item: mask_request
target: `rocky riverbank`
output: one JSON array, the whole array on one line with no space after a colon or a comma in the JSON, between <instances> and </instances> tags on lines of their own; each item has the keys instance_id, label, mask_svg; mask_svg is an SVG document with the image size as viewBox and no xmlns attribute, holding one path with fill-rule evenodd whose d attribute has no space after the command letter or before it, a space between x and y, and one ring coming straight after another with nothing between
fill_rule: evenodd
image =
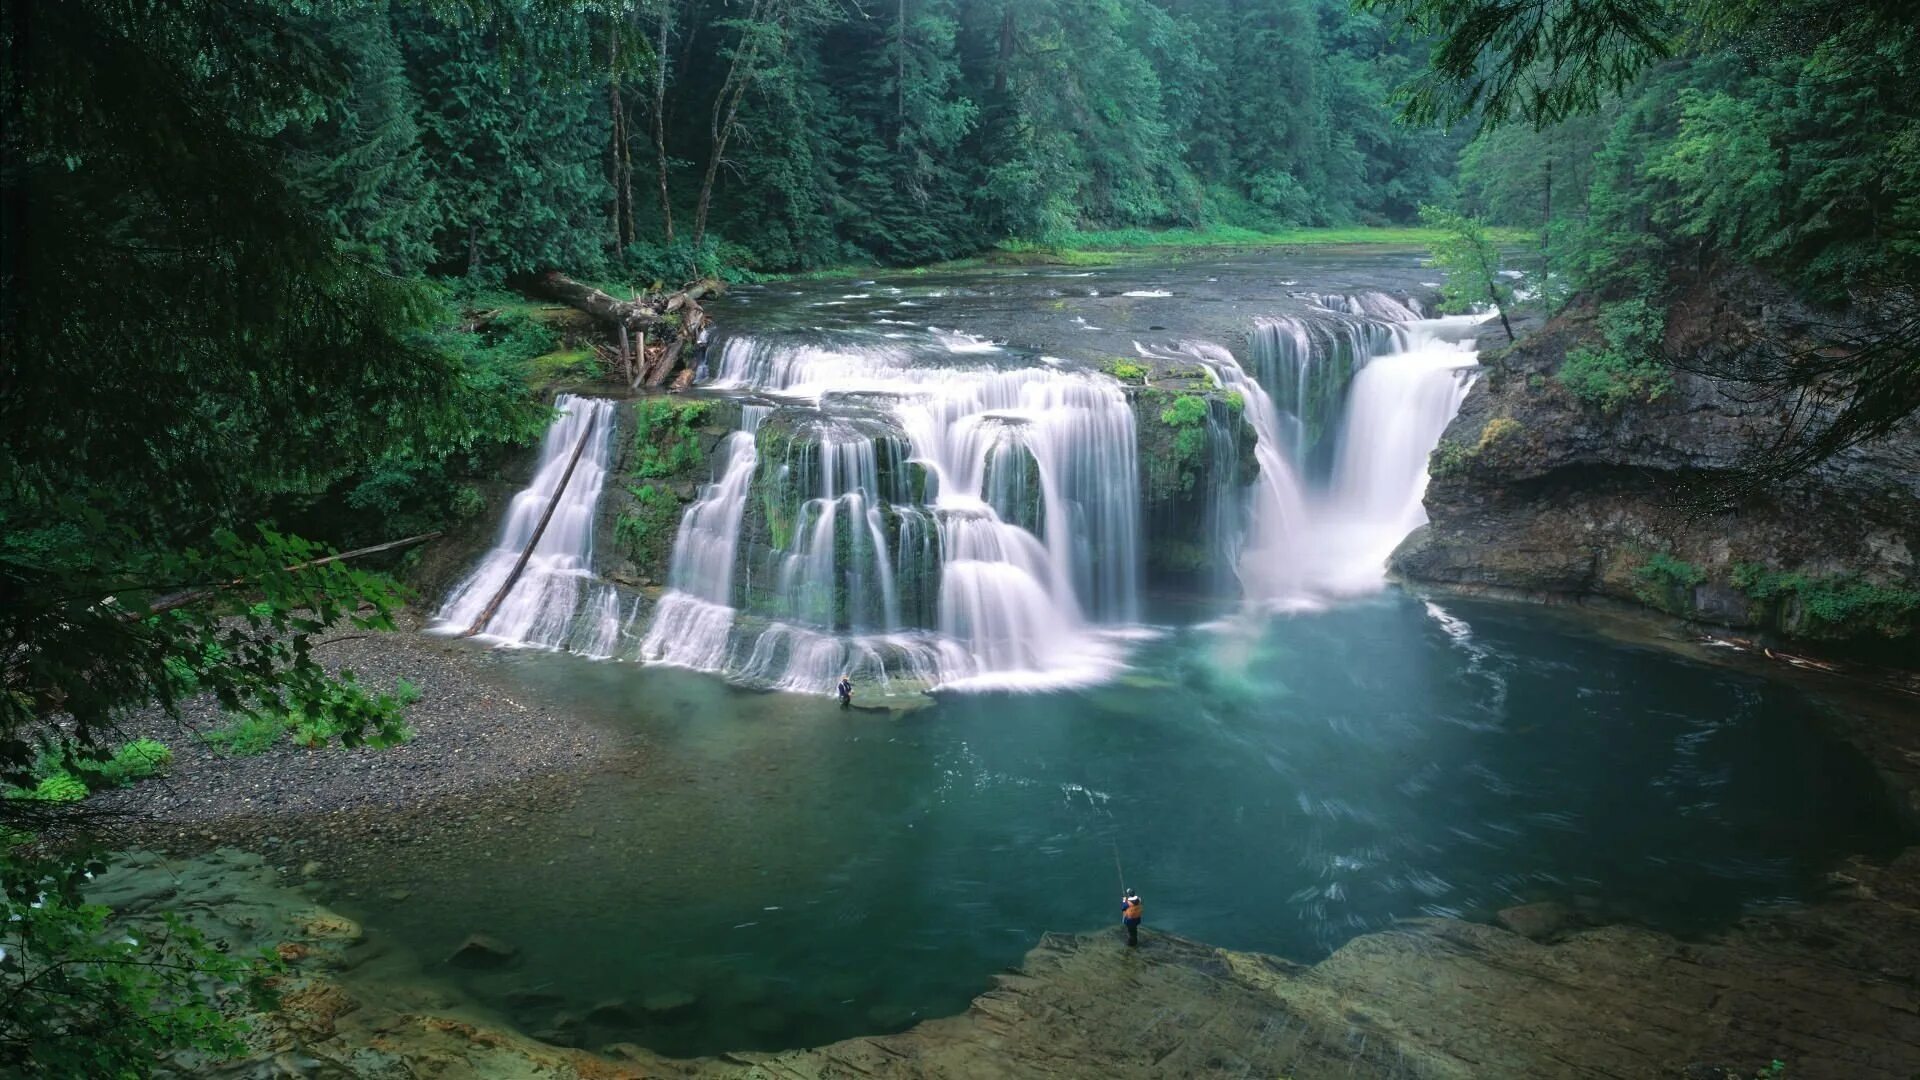
<instances>
[{"instance_id":1,"label":"rocky riverbank","mask_svg":"<svg viewBox=\"0 0 1920 1080\"><path fill-rule=\"evenodd\" d=\"M208 697L186 702L177 721L155 710L134 716L123 726L127 735L161 739L173 752L169 775L95 796L92 805L126 815L129 839L177 850L197 850L221 842L262 850L281 844L319 845L359 822L391 834L406 827L407 817L394 812L433 802L442 825L462 805L477 819L498 813L500 800L518 794L551 803L587 771L639 752L630 736L523 697L495 673L502 655L473 643L425 635L419 614L403 611L399 632L375 634L344 633L316 640L315 653L331 670L351 670L367 686L390 692L404 679L421 694L404 715L414 734L405 744L386 749L305 749L283 735L265 752L238 756L206 740L205 735L232 722Z\"/></svg>"}]
</instances>

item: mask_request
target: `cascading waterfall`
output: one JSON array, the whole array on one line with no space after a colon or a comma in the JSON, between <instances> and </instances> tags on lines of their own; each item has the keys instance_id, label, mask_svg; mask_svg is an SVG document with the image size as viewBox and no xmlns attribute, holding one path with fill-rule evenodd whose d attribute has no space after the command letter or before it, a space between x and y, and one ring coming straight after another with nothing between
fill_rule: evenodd
<instances>
[{"instance_id":1,"label":"cascading waterfall","mask_svg":"<svg viewBox=\"0 0 1920 1080\"><path fill-rule=\"evenodd\" d=\"M566 394L556 400L557 417L548 429L533 480L514 497L496 545L450 595L438 613L433 631L457 635L472 627L508 578L551 504L553 515L518 579L478 634L497 643L576 651L591 656L612 655L621 632L620 598L613 587L593 577L593 541L596 513L607 472L614 425L614 402ZM553 500L583 435L589 439L557 504Z\"/></svg>"},{"instance_id":2,"label":"cascading waterfall","mask_svg":"<svg viewBox=\"0 0 1920 1080\"><path fill-rule=\"evenodd\" d=\"M661 597L639 650L642 659L703 670L718 670L725 662L736 612L731 605L735 562L742 518L757 460L755 431L771 410L767 405L743 405L741 428L728 436L719 480L707 485L681 519L672 551L668 591Z\"/></svg>"},{"instance_id":3,"label":"cascading waterfall","mask_svg":"<svg viewBox=\"0 0 1920 1080\"><path fill-rule=\"evenodd\" d=\"M1470 334L1483 315L1427 319L1416 304L1377 293L1310 296L1315 305L1341 317L1320 321L1288 317L1259 320L1250 336L1251 374L1225 348L1192 342L1183 351L1203 362L1223 388L1241 393L1256 437L1261 476L1251 496L1245 539L1225 538L1221 552L1232 559L1249 600L1287 605L1368 591L1383 584L1386 558L1404 537L1426 520L1422 499L1427 481L1427 457L1464 399L1477 359Z\"/></svg>"},{"instance_id":4,"label":"cascading waterfall","mask_svg":"<svg viewBox=\"0 0 1920 1080\"><path fill-rule=\"evenodd\" d=\"M614 436L613 402L563 395L533 480L514 500L496 546L445 602L434 629L457 634L472 624L509 576L590 424L593 434L524 572L480 631L489 640L720 672L751 685L824 694L844 671L866 686L1039 689L1094 683L1111 676L1140 616L1141 512L1134 412L1117 380L1045 357L1031 363L978 336L929 328L927 332L887 331L884 343L790 335L730 338L702 363L709 386L739 399L741 422L715 455L715 473L680 519L665 590L644 618L640 602L593 575L593 527ZM1252 330L1246 365L1218 345L1187 343L1168 359L1199 360L1220 388L1238 395L1253 432L1258 481L1242 490L1239 428L1219 404L1208 427L1215 489L1206 528L1250 601L1295 606L1379 587L1389 551L1422 520L1427 457L1471 384L1473 318L1434 319L1382 293L1309 296L1321 315L1262 318Z\"/></svg>"},{"instance_id":5,"label":"cascading waterfall","mask_svg":"<svg viewBox=\"0 0 1920 1080\"><path fill-rule=\"evenodd\" d=\"M851 348L754 337L731 338L711 366L713 388L761 393L785 403L772 413L756 412L732 438L725 474L688 513L676 544L671 582L642 644L640 658L710 670L778 688L825 692L843 670L872 682L903 680L920 685L1043 688L1098 681L1118 664L1118 646L1103 629L1132 623L1139 614L1139 494L1133 415L1117 382L1102 375L1040 367L1002 369L991 362L1000 347L967 335L938 331L928 343ZM780 461L764 460L755 432L783 450ZM752 518L766 548L742 534L742 519ZM736 579L735 565L761 571L761 581ZM805 499L796 510L784 504L789 491Z\"/></svg>"}]
</instances>

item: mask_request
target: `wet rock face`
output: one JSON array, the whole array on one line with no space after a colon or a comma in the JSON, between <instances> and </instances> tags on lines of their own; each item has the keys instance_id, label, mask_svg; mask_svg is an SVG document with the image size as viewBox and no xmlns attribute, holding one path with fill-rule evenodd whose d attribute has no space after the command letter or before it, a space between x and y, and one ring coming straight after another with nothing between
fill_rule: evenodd
<instances>
[{"instance_id":1,"label":"wet rock face","mask_svg":"<svg viewBox=\"0 0 1920 1080\"><path fill-rule=\"evenodd\" d=\"M1592 342L1591 312L1569 312L1501 356L1482 357L1486 369L1429 462L1433 477L1425 499L1431 523L1411 536L1393 556L1394 571L1412 580L1535 594L1605 597L1693 619L1803 638L1904 637L1920 626L1920 420L1882 439L1852 448L1808 474L1743 495L1731 508L1714 510L1704 497L1782 433L1780 406L1722 379L1675 370L1672 389L1651 402L1639 397L1610 412L1578 400L1557 378L1569 350ZM1666 351L1677 356L1711 357L1718 341L1762 330L1790 334L1796 319L1811 319L1751 277L1709 280L1681 298L1669 318Z\"/></svg>"}]
</instances>

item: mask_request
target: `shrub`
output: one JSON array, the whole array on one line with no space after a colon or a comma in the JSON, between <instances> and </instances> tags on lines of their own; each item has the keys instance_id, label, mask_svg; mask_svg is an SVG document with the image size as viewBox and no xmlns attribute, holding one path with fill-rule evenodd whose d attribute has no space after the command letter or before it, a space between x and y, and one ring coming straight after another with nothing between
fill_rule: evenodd
<instances>
[{"instance_id":1,"label":"shrub","mask_svg":"<svg viewBox=\"0 0 1920 1080\"><path fill-rule=\"evenodd\" d=\"M1430 455L1428 463L1428 475L1433 478L1443 478L1459 474L1466 470L1475 452L1460 443L1443 440Z\"/></svg>"},{"instance_id":2,"label":"shrub","mask_svg":"<svg viewBox=\"0 0 1920 1080\"><path fill-rule=\"evenodd\" d=\"M1489 421L1483 429L1477 446L1473 452L1478 454L1498 445L1501 441L1518 436L1523 430L1523 426L1520 422L1507 417L1498 417Z\"/></svg>"},{"instance_id":3,"label":"shrub","mask_svg":"<svg viewBox=\"0 0 1920 1080\"><path fill-rule=\"evenodd\" d=\"M1813 636L1843 636L1868 631L1892 638L1910 634L1920 617L1920 590L1869 582L1857 573L1812 576L1796 572L1777 572L1755 563L1738 563L1732 570L1731 583L1755 602L1775 606L1780 615L1798 614L1800 632Z\"/></svg>"},{"instance_id":4,"label":"shrub","mask_svg":"<svg viewBox=\"0 0 1920 1080\"><path fill-rule=\"evenodd\" d=\"M652 479L676 475L697 467L703 461L697 430L711 408L707 402L653 396L635 403L634 458L629 471L636 477Z\"/></svg>"},{"instance_id":5,"label":"shrub","mask_svg":"<svg viewBox=\"0 0 1920 1080\"><path fill-rule=\"evenodd\" d=\"M1114 359L1105 366L1105 371L1123 382L1144 382L1149 370L1143 365L1123 359Z\"/></svg>"},{"instance_id":6,"label":"shrub","mask_svg":"<svg viewBox=\"0 0 1920 1080\"><path fill-rule=\"evenodd\" d=\"M118 747L108 760L100 762L82 762L79 767L94 787L121 786L165 772L172 762L172 752L165 744L153 739L142 738L130 741Z\"/></svg>"},{"instance_id":7,"label":"shrub","mask_svg":"<svg viewBox=\"0 0 1920 1080\"><path fill-rule=\"evenodd\" d=\"M1691 590L1708 579L1704 569L1664 553L1656 553L1635 570L1635 595L1650 606L1674 613L1683 613L1691 608Z\"/></svg>"},{"instance_id":8,"label":"shrub","mask_svg":"<svg viewBox=\"0 0 1920 1080\"><path fill-rule=\"evenodd\" d=\"M401 716L405 707L419 699L419 691L404 679L398 681L393 694L370 694L350 676L344 676L340 685L327 692L313 708L284 711L256 710L235 714L227 726L202 733L201 738L223 753L247 757L270 749L289 732L294 742L309 749L323 747L337 739L345 746L367 745L382 748L406 742L415 734Z\"/></svg>"},{"instance_id":9,"label":"shrub","mask_svg":"<svg viewBox=\"0 0 1920 1080\"><path fill-rule=\"evenodd\" d=\"M1570 350L1556 377L1580 401L1609 415L1634 400L1654 401L1675 388L1671 372L1658 355L1664 331L1665 314L1647 300L1637 299L1605 305L1597 319L1604 345L1599 348L1583 346Z\"/></svg>"},{"instance_id":10,"label":"shrub","mask_svg":"<svg viewBox=\"0 0 1920 1080\"><path fill-rule=\"evenodd\" d=\"M81 801L89 795L90 791L85 782L71 773L62 770L42 778L34 788L20 793L20 797L38 801L60 803Z\"/></svg>"}]
</instances>

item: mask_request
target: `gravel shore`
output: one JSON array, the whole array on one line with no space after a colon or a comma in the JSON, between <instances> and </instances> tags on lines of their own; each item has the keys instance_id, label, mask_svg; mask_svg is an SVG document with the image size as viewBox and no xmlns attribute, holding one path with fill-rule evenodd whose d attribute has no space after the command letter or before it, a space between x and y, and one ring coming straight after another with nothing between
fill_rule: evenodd
<instances>
[{"instance_id":1,"label":"gravel shore","mask_svg":"<svg viewBox=\"0 0 1920 1080\"><path fill-rule=\"evenodd\" d=\"M470 801L490 802L515 789L539 789L546 803L563 796L570 779L639 751L632 736L517 699L497 672L496 654L482 646L423 634L418 617L404 612L398 632L372 634L345 633L317 642L314 654L332 670L349 669L367 686L390 691L403 678L421 692L405 714L416 735L407 744L387 749L305 749L286 739L260 755L234 756L218 751L200 736L229 722L215 701L203 698L185 704L177 721L156 709L134 716L124 726L124 737L147 736L162 740L174 751L170 775L95 796L94 806L126 814L130 839L173 847L201 847L213 842L249 844L281 832L300 834L354 820L404 822L395 812L429 804L448 810Z\"/></svg>"}]
</instances>

